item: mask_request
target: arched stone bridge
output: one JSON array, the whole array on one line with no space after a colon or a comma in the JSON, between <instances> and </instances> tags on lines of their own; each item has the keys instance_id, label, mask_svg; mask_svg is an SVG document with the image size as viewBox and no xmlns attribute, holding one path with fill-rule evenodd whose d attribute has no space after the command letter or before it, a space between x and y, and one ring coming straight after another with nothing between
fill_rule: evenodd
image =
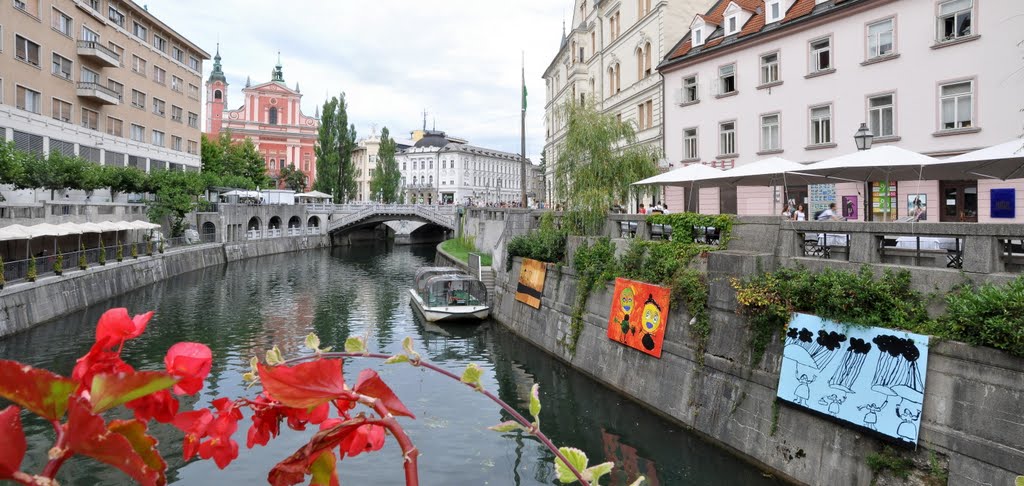
<instances>
[{"instance_id":1,"label":"arched stone bridge","mask_svg":"<svg viewBox=\"0 0 1024 486\"><path fill-rule=\"evenodd\" d=\"M435 225L449 231L455 231L457 214L455 206L366 204L368 205L353 205L335 206L327 227L328 234L336 234L360 228L398 221L411 221Z\"/></svg>"}]
</instances>

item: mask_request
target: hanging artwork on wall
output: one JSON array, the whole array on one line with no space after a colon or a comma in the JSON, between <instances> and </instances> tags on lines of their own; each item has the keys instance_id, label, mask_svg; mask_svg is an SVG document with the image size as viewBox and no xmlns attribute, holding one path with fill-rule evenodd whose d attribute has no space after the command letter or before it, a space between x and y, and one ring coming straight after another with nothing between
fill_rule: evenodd
<instances>
[{"instance_id":1,"label":"hanging artwork on wall","mask_svg":"<svg viewBox=\"0 0 1024 486\"><path fill-rule=\"evenodd\" d=\"M927 336L875 327L855 327L804 314L795 314L787 332L777 395L779 399L896 440L916 445L923 407L929 340Z\"/></svg>"},{"instance_id":2,"label":"hanging artwork on wall","mask_svg":"<svg viewBox=\"0 0 1024 486\"><path fill-rule=\"evenodd\" d=\"M535 309L540 309L546 277L546 264L542 262L530 259L524 259L521 268L520 276L518 282L515 299Z\"/></svg>"},{"instance_id":3,"label":"hanging artwork on wall","mask_svg":"<svg viewBox=\"0 0 1024 486\"><path fill-rule=\"evenodd\" d=\"M911 217L913 221L927 221L927 194L909 194L907 197L907 216Z\"/></svg>"},{"instance_id":4,"label":"hanging artwork on wall","mask_svg":"<svg viewBox=\"0 0 1024 486\"><path fill-rule=\"evenodd\" d=\"M847 220L857 220L859 216L858 196L842 196L842 216Z\"/></svg>"},{"instance_id":5,"label":"hanging artwork on wall","mask_svg":"<svg viewBox=\"0 0 1024 486\"><path fill-rule=\"evenodd\" d=\"M613 296L608 329L608 338L640 351L660 359L665 330L668 320L671 289L629 280L618 277Z\"/></svg>"},{"instance_id":6,"label":"hanging artwork on wall","mask_svg":"<svg viewBox=\"0 0 1024 486\"><path fill-rule=\"evenodd\" d=\"M1015 210L1016 206L1015 193L1015 189L1010 188L1006 189L991 189L991 218L1010 219L1015 218Z\"/></svg>"}]
</instances>

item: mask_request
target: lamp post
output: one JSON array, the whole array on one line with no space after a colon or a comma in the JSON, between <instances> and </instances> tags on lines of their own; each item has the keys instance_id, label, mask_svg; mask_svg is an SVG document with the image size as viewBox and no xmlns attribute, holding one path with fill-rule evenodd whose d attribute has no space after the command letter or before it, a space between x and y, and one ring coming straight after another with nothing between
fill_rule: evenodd
<instances>
[{"instance_id":1,"label":"lamp post","mask_svg":"<svg viewBox=\"0 0 1024 486\"><path fill-rule=\"evenodd\" d=\"M873 134L865 122L861 124L854 136L855 141L858 151L870 150L873 143ZM870 199L872 194L870 181L865 181L864 221L867 221L871 215L872 203ZM880 192L880 203L885 202L888 198L883 199ZM888 181L886 181L885 189L888 191Z\"/></svg>"}]
</instances>

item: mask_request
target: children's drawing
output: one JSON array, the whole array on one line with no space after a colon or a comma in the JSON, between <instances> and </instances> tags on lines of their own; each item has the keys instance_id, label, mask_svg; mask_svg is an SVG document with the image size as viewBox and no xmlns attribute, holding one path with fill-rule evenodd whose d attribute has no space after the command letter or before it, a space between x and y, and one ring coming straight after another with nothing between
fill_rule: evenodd
<instances>
[{"instance_id":1,"label":"children's drawing","mask_svg":"<svg viewBox=\"0 0 1024 486\"><path fill-rule=\"evenodd\" d=\"M870 343L858 338L851 338L847 350L839 366L836 370L829 382L830 387L848 393L856 393L852 388L858 377L864 365L866 358L872 347Z\"/></svg>"},{"instance_id":2,"label":"children's drawing","mask_svg":"<svg viewBox=\"0 0 1024 486\"><path fill-rule=\"evenodd\" d=\"M660 358L666 325L667 325L671 290L666 288L620 278L617 279L608 326L608 338L653 356ZM641 301L643 306L637 306Z\"/></svg>"}]
</instances>

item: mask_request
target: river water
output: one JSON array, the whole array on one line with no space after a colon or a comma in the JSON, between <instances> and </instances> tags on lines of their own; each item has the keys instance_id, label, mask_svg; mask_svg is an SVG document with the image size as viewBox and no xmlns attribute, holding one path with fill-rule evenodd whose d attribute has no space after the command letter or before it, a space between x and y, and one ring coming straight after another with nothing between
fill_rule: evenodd
<instances>
[{"instance_id":1,"label":"river water","mask_svg":"<svg viewBox=\"0 0 1024 486\"><path fill-rule=\"evenodd\" d=\"M421 321L409 304L408 288L416 269L433 263L434 247L380 247L339 248L259 258L187 274L156 284L0 341L0 358L17 360L66 375L92 344L96 320L107 307L126 307L133 313L157 311L143 336L126 344L122 357L138 369L162 369L165 351L178 340L208 343L214 354L214 367L199 397L182 400L182 410L208 405L213 398L251 396L241 379L250 358L278 344L287 358L306 353L301 344L308 332L318 333L324 346L340 347L348 336L367 335L372 352L401 353L401 340L409 335L425 358L459 374L471 362L484 368L483 384L525 414L531 384L540 383L542 428L556 444L583 448L593 463L616 461L616 473L603 484L628 485L639 473L648 477L650 485L773 484L775 480L727 452L713 446L578 373L494 323L435 326ZM417 417L401 421L420 451L420 478L423 485L557 485L552 456L531 436L495 433L485 428L507 419L495 404L457 383L426 370L365 360L348 360L344 370L350 384L362 368L374 367ZM301 446L313 432L285 431L266 448L245 449L246 420L241 422L235 438L241 445L240 458L222 472L210 461L182 461L180 431L158 424L151 427L169 467L168 482L191 485L264 484L271 466ZM384 450L347 459L338 464L342 485L403 485L400 451L390 438ZM102 485L127 484L128 478L112 468L76 456L63 467L60 484ZM22 470L39 472L54 438L51 427L42 421L25 418L30 450Z\"/></svg>"}]
</instances>

